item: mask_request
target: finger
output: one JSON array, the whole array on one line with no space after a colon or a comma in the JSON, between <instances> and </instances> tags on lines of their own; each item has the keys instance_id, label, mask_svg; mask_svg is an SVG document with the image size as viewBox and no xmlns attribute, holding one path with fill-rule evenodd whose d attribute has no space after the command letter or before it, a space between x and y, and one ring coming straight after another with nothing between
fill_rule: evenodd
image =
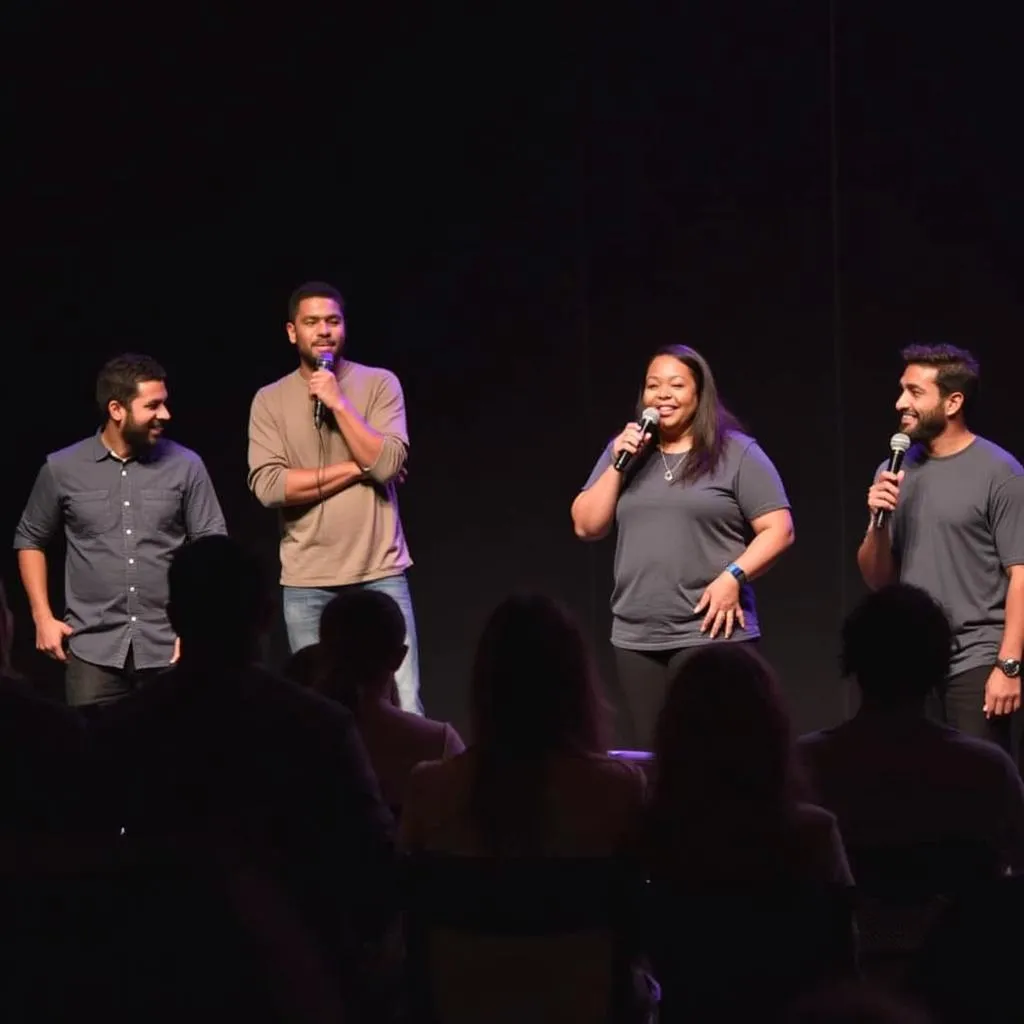
<instances>
[{"instance_id":1,"label":"finger","mask_svg":"<svg viewBox=\"0 0 1024 1024\"><path fill-rule=\"evenodd\" d=\"M725 615L724 631L723 635L725 639L731 638L734 628L735 618L735 614L733 610L728 610Z\"/></svg>"},{"instance_id":2,"label":"finger","mask_svg":"<svg viewBox=\"0 0 1024 1024\"><path fill-rule=\"evenodd\" d=\"M725 619L725 613L720 609L716 614L710 634L711 639L715 639L722 630Z\"/></svg>"},{"instance_id":3,"label":"finger","mask_svg":"<svg viewBox=\"0 0 1024 1024\"><path fill-rule=\"evenodd\" d=\"M61 662L66 662L67 658L65 653L62 647L58 647L53 653L53 657L57 660Z\"/></svg>"},{"instance_id":4,"label":"finger","mask_svg":"<svg viewBox=\"0 0 1024 1024\"><path fill-rule=\"evenodd\" d=\"M705 607L709 599L709 593L706 589L702 594L694 609L694 614L699 614Z\"/></svg>"},{"instance_id":5,"label":"finger","mask_svg":"<svg viewBox=\"0 0 1024 1024\"><path fill-rule=\"evenodd\" d=\"M715 610L709 607L701 625L701 632L704 633L708 631L712 627L716 614Z\"/></svg>"},{"instance_id":6,"label":"finger","mask_svg":"<svg viewBox=\"0 0 1024 1024\"><path fill-rule=\"evenodd\" d=\"M736 610L736 617L739 628L745 630L745 615L743 610L740 606Z\"/></svg>"}]
</instances>

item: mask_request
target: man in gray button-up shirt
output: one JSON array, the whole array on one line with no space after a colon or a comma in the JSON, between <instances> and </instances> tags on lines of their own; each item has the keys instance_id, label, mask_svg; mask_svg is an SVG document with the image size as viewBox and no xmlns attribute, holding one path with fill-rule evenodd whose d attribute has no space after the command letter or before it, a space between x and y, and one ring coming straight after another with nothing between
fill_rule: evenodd
<instances>
[{"instance_id":1,"label":"man in gray button-up shirt","mask_svg":"<svg viewBox=\"0 0 1024 1024\"><path fill-rule=\"evenodd\" d=\"M99 373L96 398L107 421L97 434L46 457L14 536L20 571L36 627L36 648L67 664L66 687L68 704L89 705L114 701L174 660L177 653L176 639L167 616L167 571L172 554L185 542L205 535L226 533L224 518L206 468L196 453L161 436L169 418L165 372L147 356L129 354L112 359ZM66 539L65 582L66 616L56 619L48 599L46 547L62 526Z\"/></svg>"}]
</instances>

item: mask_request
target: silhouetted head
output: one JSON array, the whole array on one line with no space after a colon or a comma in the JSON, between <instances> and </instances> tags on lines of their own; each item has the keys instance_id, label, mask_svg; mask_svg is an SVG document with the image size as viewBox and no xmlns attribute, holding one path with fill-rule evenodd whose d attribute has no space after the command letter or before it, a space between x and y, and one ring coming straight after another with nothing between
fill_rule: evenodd
<instances>
[{"instance_id":1,"label":"silhouetted head","mask_svg":"<svg viewBox=\"0 0 1024 1024\"><path fill-rule=\"evenodd\" d=\"M320 623L319 665L317 673L317 685L325 693L355 710L364 695L388 699L394 675L406 657L406 624L399 605L388 595L370 589L354 588L343 591L333 598L323 611Z\"/></svg>"},{"instance_id":2,"label":"silhouetted head","mask_svg":"<svg viewBox=\"0 0 1024 1024\"><path fill-rule=\"evenodd\" d=\"M550 759L555 754L594 753L604 750L604 710L590 653L577 622L557 602L543 595L508 597L492 612L479 639L472 672L471 697L476 765L470 810L484 845L493 853L537 853L544 833L547 809L545 797Z\"/></svg>"},{"instance_id":3,"label":"silhouetted head","mask_svg":"<svg viewBox=\"0 0 1024 1024\"><path fill-rule=\"evenodd\" d=\"M559 603L541 594L508 597L496 608L485 625L478 644L472 674L472 710L477 744L520 753L542 754L558 750L601 750L603 722L602 708L592 658L577 622Z\"/></svg>"},{"instance_id":4,"label":"silhouetted head","mask_svg":"<svg viewBox=\"0 0 1024 1024\"><path fill-rule=\"evenodd\" d=\"M270 607L262 572L256 559L236 541L226 536L207 536L186 544L174 554L168 576L169 597L168 614L172 626L180 637L183 662L198 654L230 660L248 660L253 656L268 623Z\"/></svg>"},{"instance_id":5,"label":"silhouetted head","mask_svg":"<svg viewBox=\"0 0 1024 1024\"><path fill-rule=\"evenodd\" d=\"M319 664L319 644L314 643L306 646L290 654L281 673L289 680L304 688L310 688L314 687Z\"/></svg>"},{"instance_id":6,"label":"silhouetted head","mask_svg":"<svg viewBox=\"0 0 1024 1024\"><path fill-rule=\"evenodd\" d=\"M685 661L673 679L656 728L655 748L656 772L655 801L669 815L685 821L686 812L744 808L748 813L772 815L785 812L797 803L798 773L790 723L773 670L747 643L718 643L702 648Z\"/></svg>"},{"instance_id":7,"label":"silhouetted head","mask_svg":"<svg viewBox=\"0 0 1024 1024\"><path fill-rule=\"evenodd\" d=\"M884 587L868 595L850 614L843 625L841 663L844 675L855 677L866 703L878 706L922 705L929 691L944 680L949 672L953 652L954 636L950 623L941 606L926 591L911 585L898 583Z\"/></svg>"}]
</instances>

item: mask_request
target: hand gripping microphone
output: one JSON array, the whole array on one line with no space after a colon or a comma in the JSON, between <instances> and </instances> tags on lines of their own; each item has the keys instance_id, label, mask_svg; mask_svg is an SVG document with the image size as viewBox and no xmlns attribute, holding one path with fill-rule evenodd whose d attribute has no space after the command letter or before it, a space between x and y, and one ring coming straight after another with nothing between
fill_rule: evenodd
<instances>
[{"instance_id":1,"label":"hand gripping microphone","mask_svg":"<svg viewBox=\"0 0 1024 1024\"><path fill-rule=\"evenodd\" d=\"M658 424L660 417L658 411L651 406L643 410L639 423L641 429L642 437L646 437L650 435ZM633 453L623 450L618 455L614 463L614 468L620 472L625 470L633 457Z\"/></svg>"},{"instance_id":2,"label":"hand gripping microphone","mask_svg":"<svg viewBox=\"0 0 1024 1024\"><path fill-rule=\"evenodd\" d=\"M896 475L900 470L905 454L911 446L911 438L906 434L901 432L893 435L890 441L890 457L887 470ZM875 529L881 529L885 524L887 513L880 509L874 512L873 524Z\"/></svg>"},{"instance_id":3,"label":"hand gripping microphone","mask_svg":"<svg viewBox=\"0 0 1024 1024\"><path fill-rule=\"evenodd\" d=\"M327 351L320 353L317 359L317 370L327 370L333 372L334 368L334 355L330 352ZM314 403L313 417L315 427L319 430L323 423L325 415L325 407L320 399L316 399Z\"/></svg>"}]
</instances>

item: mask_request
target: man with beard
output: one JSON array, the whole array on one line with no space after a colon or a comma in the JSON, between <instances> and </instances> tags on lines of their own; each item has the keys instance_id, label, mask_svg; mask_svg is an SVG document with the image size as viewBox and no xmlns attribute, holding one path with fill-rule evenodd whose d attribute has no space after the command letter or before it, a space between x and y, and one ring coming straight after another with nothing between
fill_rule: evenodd
<instances>
[{"instance_id":1,"label":"man with beard","mask_svg":"<svg viewBox=\"0 0 1024 1024\"><path fill-rule=\"evenodd\" d=\"M284 619L292 653L318 642L321 613L334 596L347 587L361 587L386 593L399 605L406 625L406 656L394 677L402 709L421 714L415 618L405 572L411 563L398 510L396 484L403 476L409 445L402 388L392 372L341 358L345 337L344 306L341 294L330 284L308 281L290 297L286 332L299 357L298 369L258 391L251 405L248 454L250 490L264 506L280 510L281 535L280 552Z\"/></svg>"},{"instance_id":2,"label":"man with beard","mask_svg":"<svg viewBox=\"0 0 1024 1024\"><path fill-rule=\"evenodd\" d=\"M946 723L966 733L1011 749L1011 718L1021 706L1021 659L1024 646L1024 469L1014 457L990 441L971 432L964 417L978 384L979 365L970 352L951 346L910 346L901 353L905 365L897 407L901 429L913 441L898 475L882 466L867 494L871 521L858 552L858 564L866 584L874 590L896 581L918 585L941 603L952 621L956 640L950 675L933 697L932 712ZM886 513L882 527L875 526L875 512ZM893 642L898 644L900 623L893 622Z\"/></svg>"},{"instance_id":3,"label":"man with beard","mask_svg":"<svg viewBox=\"0 0 1024 1024\"><path fill-rule=\"evenodd\" d=\"M65 664L66 701L73 706L97 706L119 699L177 659L178 643L167 616L167 571L173 553L186 541L208 535L226 533L225 521L208 473L198 454L162 437L168 419L166 373L154 360L144 355L124 354L109 361L98 374L96 397L105 422L95 435L46 457L16 530L14 546L35 625L37 650ZM49 602L46 548L62 525L66 540L65 577L66 616L57 619Z\"/></svg>"}]
</instances>

